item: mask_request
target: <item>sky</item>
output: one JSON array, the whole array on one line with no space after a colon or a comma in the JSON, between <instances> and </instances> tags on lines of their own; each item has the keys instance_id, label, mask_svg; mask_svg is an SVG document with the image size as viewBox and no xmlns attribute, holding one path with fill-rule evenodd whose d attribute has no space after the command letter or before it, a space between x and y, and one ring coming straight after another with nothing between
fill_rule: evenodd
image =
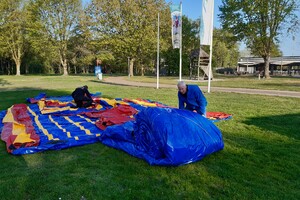
<instances>
[{"instance_id":1,"label":"sky","mask_svg":"<svg viewBox=\"0 0 300 200\"><path fill-rule=\"evenodd\" d=\"M282 37L280 37L281 42L280 43L280 49L283 53L283 56L300 56L300 33L296 33L295 36L295 40L293 41L291 36L285 33ZM200 17L202 8L202 0L182 0L182 9L183 15L185 15L189 18L194 20ZM222 4L222 0L215 0L214 3L214 27L216 28L220 28L220 22L217 16L221 13L220 12L218 7ZM170 1L171 0L166 0L166 2L172 2L175 4L179 4L180 0L174 0ZM245 49L245 45L241 45L239 50L243 51ZM298 10L298 15L300 19L300 10Z\"/></svg>"}]
</instances>

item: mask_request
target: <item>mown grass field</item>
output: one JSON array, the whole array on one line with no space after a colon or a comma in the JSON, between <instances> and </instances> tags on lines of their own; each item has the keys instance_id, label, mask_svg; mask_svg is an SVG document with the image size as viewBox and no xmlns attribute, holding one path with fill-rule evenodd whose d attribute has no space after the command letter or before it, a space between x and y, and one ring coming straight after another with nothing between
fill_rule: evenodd
<instances>
[{"instance_id":1,"label":"mown grass field","mask_svg":"<svg viewBox=\"0 0 300 200\"><path fill-rule=\"evenodd\" d=\"M205 93L208 103L208 111L220 111L233 114L232 120L215 123L222 132L225 145L224 150L215 153L206 157L201 161L187 165L176 167L150 166L144 161L131 156L121 151L110 148L100 143L56 151L49 151L30 155L14 156L7 153L5 143L0 140L0 199L73 199L201 199L300 199L300 98L292 98L215 92L210 94ZM102 83L93 76L0 76L0 110L4 110L16 103L25 103L25 98L35 96L41 92L45 92L51 96L69 95L75 87L87 84L91 92L102 92L104 97L113 98L120 97L153 99L170 105L177 106L177 89L160 89L120 86ZM284 88L285 82L278 81L276 87Z\"/></svg>"},{"instance_id":2,"label":"mown grass field","mask_svg":"<svg viewBox=\"0 0 300 200\"><path fill-rule=\"evenodd\" d=\"M296 78L297 77L273 77L270 79L258 79L258 77L250 76L246 77L238 76L232 76L217 75L211 82L211 87L218 87L241 88L258 89L277 90L292 91L296 91L300 92L300 77ZM127 78L127 80L141 82L145 82L156 83L157 79L153 76L143 76L145 77L138 76ZM163 84L171 84L176 85L178 81L179 77L169 77L161 76L159 81ZM186 80L187 83L191 82L200 86L207 86L207 82L200 79L199 83L196 79L189 80L189 77L182 77L183 80Z\"/></svg>"}]
</instances>

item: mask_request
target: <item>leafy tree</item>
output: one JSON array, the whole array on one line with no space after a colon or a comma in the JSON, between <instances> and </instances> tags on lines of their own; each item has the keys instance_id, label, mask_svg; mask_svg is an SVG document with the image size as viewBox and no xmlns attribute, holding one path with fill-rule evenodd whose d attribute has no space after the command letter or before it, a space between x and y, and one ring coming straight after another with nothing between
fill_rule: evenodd
<instances>
[{"instance_id":1,"label":"leafy tree","mask_svg":"<svg viewBox=\"0 0 300 200\"><path fill-rule=\"evenodd\" d=\"M178 75L179 73L179 50L177 49L173 49L171 46L168 50L163 52L162 55L164 61L163 64L165 67L166 68L162 67L161 73L164 73L169 76L172 75Z\"/></svg>"},{"instance_id":2,"label":"leafy tree","mask_svg":"<svg viewBox=\"0 0 300 200\"><path fill-rule=\"evenodd\" d=\"M272 52L275 49L274 45L278 42L278 38L284 28L285 25L289 25L293 26L297 21L297 17L294 13L298 6L296 0L222 0L222 4L220 7L221 14L219 15L223 28L234 34L238 40L245 40L247 46L252 52L258 52L254 54L260 55L264 59L265 67L264 74L265 78L269 78L269 63Z\"/></svg>"},{"instance_id":3,"label":"leafy tree","mask_svg":"<svg viewBox=\"0 0 300 200\"><path fill-rule=\"evenodd\" d=\"M213 67L230 67L235 66L238 61L239 56L238 45L236 41L234 40L234 36L226 31L222 29L214 29L213 40L213 60L212 58L213 63Z\"/></svg>"},{"instance_id":4,"label":"leafy tree","mask_svg":"<svg viewBox=\"0 0 300 200\"><path fill-rule=\"evenodd\" d=\"M165 38L170 38L170 36L166 37L162 37L170 33L169 29L170 21L170 12L164 0L129 0L125 1L115 0L93 0L90 6L90 14L93 24L93 29L99 40L105 46L113 52L117 57L121 57L125 61L129 56L130 60L130 76L133 76L133 66L136 61L138 61L144 64L148 62L148 58L154 56L156 52L157 36L157 13L160 13L161 48L163 49L167 46Z\"/></svg>"},{"instance_id":5,"label":"leafy tree","mask_svg":"<svg viewBox=\"0 0 300 200\"><path fill-rule=\"evenodd\" d=\"M45 22L41 16L41 13L43 9L40 2L36 0L30 0L28 7L28 18L29 22L27 28L27 38L26 53L24 59L29 69L30 73L62 73L61 66L61 61L58 46L57 48L57 43L53 41L53 37L49 36Z\"/></svg>"},{"instance_id":6,"label":"leafy tree","mask_svg":"<svg viewBox=\"0 0 300 200\"><path fill-rule=\"evenodd\" d=\"M104 65L109 61L114 59L111 53L105 49L105 46L103 46L101 41L97 40L93 35L92 27L89 22L89 11L86 7L79 15L79 21L75 29L76 33L69 41L69 45L68 58L70 61L70 65L74 66L74 73L77 73L77 69L79 72L88 73L90 68L95 66L97 60L101 60Z\"/></svg>"},{"instance_id":7,"label":"leafy tree","mask_svg":"<svg viewBox=\"0 0 300 200\"><path fill-rule=\"evenodd\" d=\"M191 58L191 54L193 50L198 49L199 49L200 45L199 32L199 27L200 20L198 19L196 20L192 20L188 18L189 17L183 15L182 18L182 68L183 74L187 75L190 70L190 74L191 72L190 66L192 61Z\"/></svg>"},{"instance_id":8,"label":"leafy tree","mask_svg":"<svg viewBox=\"0 0 300 200\"><path fill-rule=\"evenodd\" d=\"M1 0L0 3L0 47L4 50L10 53L8 53L15 63L16 67L16 75L20 75L20 71L22 58L24 54L24 45L26 29L26 15L27 17L26 8L26 4L21 0L13 0L15 1L7 0Z\"/></svg>"},{"instance_id":9,"label":"leafy tree","mask_svg":"<svg viewBox=\"0 0 300 200\"><path fill-rule=\"evenodd\" d=\"M33 4L33 11L36 15L36 21L39 22L40 20L43 29L37 30L43 32L51 43L53 50L56 50L58 52L60 63L63 68L63 75L68 75L68 47L70 38L76 34L75 28L77 27L79 16L82 8L80 0L63 0L65 1L57 0L32 0Z\"/></svg>"},{"instance_id":10,"label":"leafy tree","mask_svg":"<svg viewBox=\"0 0 300 200\"><path fill-rule=\"evenodd\" d=\"M187 16L183 15L182 18L182 33L183 47L183 51L185 51L188 53L197 48L199 48L200 41L199 38L199 25L200 21L199 19L195 20L189 19Z\"/></svg>"}]
</instances>

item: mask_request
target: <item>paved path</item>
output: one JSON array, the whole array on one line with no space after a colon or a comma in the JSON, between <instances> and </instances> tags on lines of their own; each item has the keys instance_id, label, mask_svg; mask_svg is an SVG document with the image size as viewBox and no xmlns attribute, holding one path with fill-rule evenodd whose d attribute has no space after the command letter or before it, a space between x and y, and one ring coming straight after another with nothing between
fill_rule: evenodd
<instances>
[{"instance_id":1,"label":"paved path","mask_svg":"<svg viewBox=\"0 0 300 200\"><path fill-rule=\"evenodd\" d=\"M253 94L265 95L274 96L278 96L291 97L300 98L300 92L290 91L270 90L249 89L245 88L236 88L216 87L211 87L211 91L226 92L238 93ZM105 83L119 85L123 85L141 87L149 87L156 88L156 83L137 82L133 81L129 81L124 78L126 77L119 76L117 77L105 77L103 81ZM176 88L176 83L175 85L167 84L159 84L160 89L161 88ZM202 91L207 91L207 86L201 86Z\"/></svg>"}]
</instances>

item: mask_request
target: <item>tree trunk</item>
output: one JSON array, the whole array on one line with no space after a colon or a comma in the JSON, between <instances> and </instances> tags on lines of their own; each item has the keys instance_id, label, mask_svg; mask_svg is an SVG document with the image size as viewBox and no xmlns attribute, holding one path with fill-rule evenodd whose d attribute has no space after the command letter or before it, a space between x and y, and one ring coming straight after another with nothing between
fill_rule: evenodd
<instances>
[{"instance_id":1,"label":"tree trunk","mask_svg":"<svg viewBox=\"0 0 300 200\"><path fill-rule=\"evenodd\" d=\"M130 72L129 70L129 76L132 77L134 76L133 72L133 68L135 59L134 58L130 58L130 70L129 68Z\"/></svg>"},{"instance_id":2,"label":"tree trunk","mask_svg":"<svg viewBox=\"0 0 300 200\"><path fill-rule=\"evenodd\" d=\"M61 66L62 64L63 70L63 75L66 76L68 75L68 69L67 60L66 56L67 48L66 44L63 44L61 49L59 50L60 56Z\"/></svg>"},{"instance_id":3,"label":"tree trunk","mask_svg":"<svg viewBox=\"0 0 300 200\"><path fill-rule=\"evenodd\" d=\"M60 58L62 69L63 67L63 75L66 76L68 75L68 72L67 59L66 59L61 56L61 60Z\"/></svg>"},{"instance_id":4,"label":"tree trunk","mask_svg":"<svg viewBox=\"0 0 300 200\"><path fill-rule=\"evenodd\" d=\"M16 67L16 76L20 76L22 74L20 74L21 58L22 57L21 50L22 49L18 48L15 50L17 51L11 50L13 59L15 63Z\"/></svg>"},{"instance_id":5,"label":"tree trunk","mask_svg":"<svg viewBox=\"0 0 300 200\"><path fill-rule=\"evenodd\" d=\"M76 58L74 58L73 61L74 70L74 74L77 74L77 69L76 65L77 61L76 63Z\"/></svg>"},{"instance_id":6,"label":"tree trunk","mask_svg":"<svg viewBox=\"0 0 300 200\"><path fill-rule=\"evenodd\" d=\"M21 61L19 59L15 61L16 67L16 75L19 76L21 75L20 72Z\"/></svg>"},{"instance_id":7,"label":"tree trunk","mask_svg":"<svg viewBox=\"0 0 300 200\"><path fill-rule=\"evenodd\" d=\"M142 65L141 72L141 76L144 76L144 65Z\"/></svg>"},{"instance_id":8,"label":"tree trunk","mask_svg":"<svg viewBox=\"0 0 300 200\"><path fill-rule=\"evenodd\" d=\"M27 63L25 66L25 74L28 74L29 72L29 67ZM40 71L40 73L41 73L41 72Z\"/></svg>"},{"instance_id":9,"label":"tree trunk","mask_svg":"<svg viewBox=\"0 0 300 200\"><path fill-rule=\"evenodd\" d=\"M61 73L62 69L62 66L59 66L58 69L58 73L61 74L62 72Z\"/></svg>"},{"instance_id":10,"label":"tree trunk","mask_svg":"<svg viewBox=\"0 0 300 200\"><path fill-rule=\"evenodd\" d=\"M21 59L20 60L19 56L13 56L13 59L15 63L16 67L16 76L20 76L21 74L20 73Z\"/></svg>"},{"instance_id":11,"label":"tree trunk","mask_svg":"<svg viewBox=\"0 0 300 200\"><path fill-rule=\"evenodd\" d=\"M63 63L63 71L64 69L63 75L66 76L68 75L67 64L66 58Z\"/></svg>"},{"instance_id":12,"label":"tree trunk","mask_svg":"<svg viewBox=\"0 0 300 200\"><path fill-rule=\"evenodd\" d=\"M67 64L67 72L68 72L72 71L70 69L70 65Z\"/></svg>"},{"instance_id":13,"label":"tree trunk","mask_svg":"<svg viewBox=\"0 0 300 200\"><path fill-rule=\"evenodd\" d=\"M264 73L264 77L267 79L271 78L270 77L269 70L270 56L266 56L265 58L264 56L264 70L265 68Z\"/></svg>"}]
</instances>

